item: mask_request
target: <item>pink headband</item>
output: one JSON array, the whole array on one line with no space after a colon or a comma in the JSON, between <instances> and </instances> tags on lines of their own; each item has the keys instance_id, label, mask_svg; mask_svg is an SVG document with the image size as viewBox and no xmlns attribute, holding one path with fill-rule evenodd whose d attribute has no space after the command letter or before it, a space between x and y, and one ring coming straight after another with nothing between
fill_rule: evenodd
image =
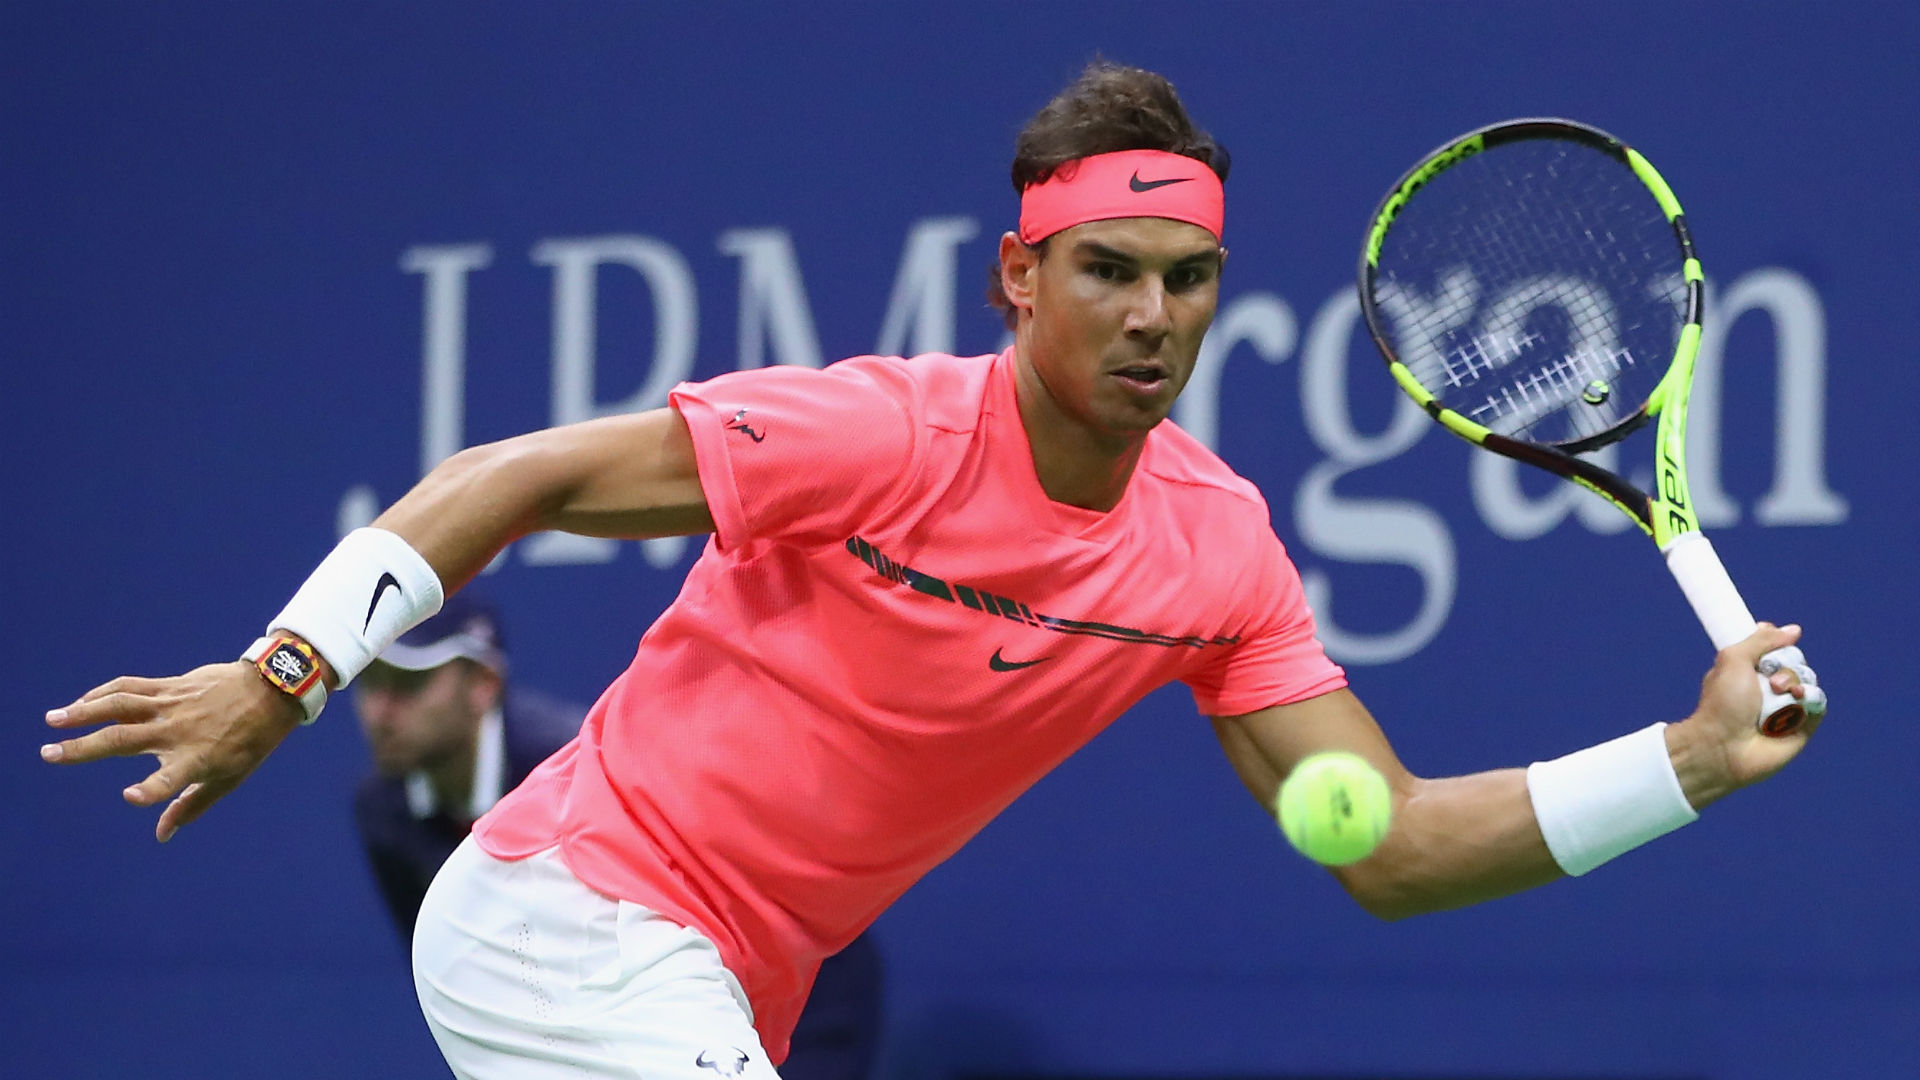
<instances>
[{"instance_id":1,"label":"pink headband","mask_svg":"<svg viewBox=\"0 0 1920 1080\"><path fill-rule=\"evenodd\" d=\"M1019 238L1030 245L1067 228L1091 221L1133 217L1159 217L1191 223L1206 229L1218 239L1223 232L1224 196L1222 183L1207 164L1186 156L1155 150L1132 150L1095 155L1065 163L1046 180L1029 186L1022 192Z\"/></svg>"}]
</instances>

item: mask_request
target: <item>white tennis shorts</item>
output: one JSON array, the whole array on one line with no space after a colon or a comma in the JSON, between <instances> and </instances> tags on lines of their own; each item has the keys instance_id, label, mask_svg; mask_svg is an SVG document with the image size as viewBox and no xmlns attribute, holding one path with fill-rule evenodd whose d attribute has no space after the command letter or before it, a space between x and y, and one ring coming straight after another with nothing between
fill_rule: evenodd
<instances>
[{"instance_id":1,"label":"white tennis shorts","mask_svg":"<svg viewBox=\"0 0 1920 1080\"><path fill-rule=\"evenodd\" d=\"M468 838L435 877L421 908L412 947L416 990L431 1031L454 1074L464 1080L620 1078L655 1080L778 1080L751 1024L751 1011L740 986L709 939L641 906L599 894L572 876L555 848L519 861L497 861Z\"/></svg>"}]
</instances>

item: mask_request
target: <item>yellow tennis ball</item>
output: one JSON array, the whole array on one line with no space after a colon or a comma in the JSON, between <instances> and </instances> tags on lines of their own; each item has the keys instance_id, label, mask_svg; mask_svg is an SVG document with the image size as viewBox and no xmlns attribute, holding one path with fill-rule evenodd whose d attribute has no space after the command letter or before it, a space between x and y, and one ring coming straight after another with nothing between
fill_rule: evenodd
<instances>
[{"instance_id":1,"label":"yellow tennis ball","mask_svg":"<svg viewBox=\"0 0 1920 1080\"><path fill-rule=\"evenodd\" d=\"M1390 789L1383 775L1359 755L1343 751L1324 751L1302 759L1280 787L1275 807L1285 837L1302 854L1323 865L1342 866L1357 862L1373 852L1388 832L1392 808Z\"/></svg>"}]
</instances>

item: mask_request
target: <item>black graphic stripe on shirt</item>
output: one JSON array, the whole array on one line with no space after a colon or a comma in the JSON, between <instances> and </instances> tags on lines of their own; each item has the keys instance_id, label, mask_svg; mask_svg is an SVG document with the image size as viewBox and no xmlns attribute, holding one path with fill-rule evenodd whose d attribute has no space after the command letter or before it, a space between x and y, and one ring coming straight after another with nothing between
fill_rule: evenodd
<instances>
[{"instance_id":1,"label":"black graphic stripe on shirt","mask_svg":"<svg viewBox=\"0 0 1920 1080\"><path fill-rule=\"evenodd\" d=\"M1093 636L1109 640L1166 647L1185 646L1197 648L1238 644L1239 635L1207 637L1163 634L1100 622L1062 618L1036 613L1025 603L962 584L953 584L895 561L856 535L844 543L848 551L865 563L881 577L924 594L978 611L1058 633Z\"/></svg>"}]
</instances>

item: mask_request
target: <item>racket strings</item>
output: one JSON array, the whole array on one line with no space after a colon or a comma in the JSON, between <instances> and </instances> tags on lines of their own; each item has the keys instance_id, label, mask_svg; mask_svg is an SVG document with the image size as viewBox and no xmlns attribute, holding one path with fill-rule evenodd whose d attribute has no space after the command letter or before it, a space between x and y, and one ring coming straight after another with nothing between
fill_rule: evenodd
<instances>
[{"instance_id":1,"label":"racket strings","mask_svg":"<svg viewBox=\"0 0 1920 1080\"><path fill-rule=\"evenodd\" d=\"M1441 172L1411 198L1389 229L1373 279L1373 301L1386 318L1389 344L1420 385L1447 407L1500 434L1546 444L1588 443L1631 422L1664 374L1684 319L1686 292L1678 243L1655 198L1623 163L1596 149L1562 140L1530 140L1494 146Z\"/></svg>"}]
</instances>

